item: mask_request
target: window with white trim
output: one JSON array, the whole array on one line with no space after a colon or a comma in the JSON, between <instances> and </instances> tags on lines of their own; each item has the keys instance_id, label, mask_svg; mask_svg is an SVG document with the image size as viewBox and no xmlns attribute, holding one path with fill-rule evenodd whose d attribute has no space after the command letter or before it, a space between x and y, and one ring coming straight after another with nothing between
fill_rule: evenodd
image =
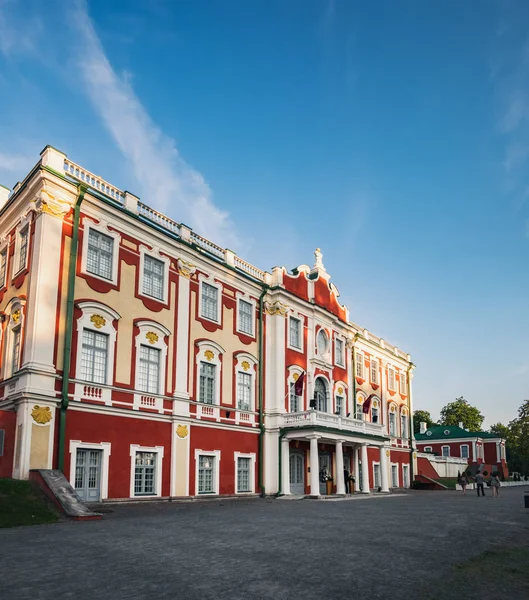
<instances>
[{"instance_id":1,"label":"window with white trim","mask_svg":"<svg viewBox=\"0 0 529 600\"><path fill-rule=\"evenodd\" d=\"M242 299L238 299L238 330L249 335L253 335L254 315L254 308L253 304Z\"/></svg>"},{"instance_id":2,"label":"window with white trim","mask_svg":"<svg viewBox=\"0 0 529 600\"><path fill-rule=\"evenodd\" d=\"M137 388L141 391L153 394L160 394L160 349L147 346L142 344L140 347L139 368Z\"/></svg>"},{"instance_id":3,"label":"window with white trim","mask_svg":"<svg viewBox=\"0 0 529 600\"><path fill-rule=\"evenodd\" d=\"M218 312L219 292L218 288L202 281L201 316L212 321L218 321Z\"/></svg>"},{"instance_id":4,"label":"window with white trim","mask_svg":"<svg viewBox=\"0 0 529 600\"><path fill-rule=\"evenodd\" d=\"M401 420L401 438L403 439L407 439L408 437L408 421L407 414L403 413L400 418Z\"/></svg>"},{"instance_id":5,"label":"window with white trim","mask_svg":"<svg viewBox=\"0 0 529 600\"><path fill-rule=\"evenodd\" d=\"M374 487L376 490L376 488L380 487L380 464L375 463L373 464L374 474Z\"/></svg>"},{"instance_id":6,"label":"window with white trim","mask_svg":"<svg viewBox=\"0 0 529 600\"><path fill-rule=\"evenodd\" d=\"M289 403L289 412L293 413L301 411L301 397L296 395L295 390L295 382L290 382Z\"/></svg>"},{"instance_id":7,"label":"window with white trim","mask_svg":"<svg viewBox=\"0 0 529 600\"><path fill-rule=\"evenodd\" d=\"M323 356L327 355L329 342L327 332L323 329L319 329L317 336L317 350L319 356Z\"/></svg>"},{"instance_id":8,"label":"window with white trim","mask_svg":"<svg viewBox=\"0 0 529 600\"><path fill-rule=\"evenodd\" d=\"M442 446L442 456L445 457L449 457L450 455L450 447L448 446Z\"/></svg>"},{"instance_id":9,"label":"window with white trim","mask_svg":"<svg viewBox=\"0 0 529 600\"><path fill-rule=\"evenodd\" d=\"M425 446L424 449L425 454L427 452L432 453L433 451L433 447L429 446Z\"/></svg>"},{"instance_id":10,"label":"window with white trim","mask_svg":"<svg viewBox=\"0 0 529 600\"><path fill-rule=\"evenodd\" d=\"M252 375L248 373L242 372L237 372L237 408L240 410L245 410L247 411L251 409L252 385Z\"/></svg>"},{"instance_id":11,"label":"window with white trim","mask_svg":"<svg viewBox=\"0 0 529 600\"><path fill-rule=\"evenodd\" d=\"M371 382L377 384L378 382L379 370L378 366L378 362L375 358L371 358L370 367L370 372Z\"/></svg>"},{"instance_id":12,"label":"window with white trim","mask_svg":"<svg viewBox=\"0 0 529 600\"><path fill-rule=\"evenodd\" d=\"M252 461L250 457L237 457L237 493L252 492L251 477L251 465Z\"/></svg>"},{"instance_id":13,"label":"window with white trim","mask_svg":"<svg viewBox=\"0 0 529 600\"><path fill-rule=\"evenodd\" d=\"M393 488L397 488L399 484L398 479L398 469L397 465L391 465L391 469L392 485Z\"/></svg>"},{"instance_id":14,"label":"window with white trim","mask_svg":"<svg viewBox=\"0 0 529 600\"><path fill-rule=\"evenodd\" d=\"M201 361L200 364L200 374L199 397L199 401L206 404L215 404L216 376L216 365Z\"/></svg>"},{"instance_id":15,"label":"window with white trim","mask_svg":"<svg viewBox=\"0 0 529 600\"><path fill-rule=\"evenodd\" d=\"M27 257L28 244L29 234L29 226L27 226L19 232L19 246L18 265L17 272L20 271L26 267Z\"/></svg>"},{"instance_id":16,"label":"window with white trim","mask_svg":"<svg viewBox=\"0 0 529 600\"><path fill-rule=\"evenodd\" d=\"M363 401L365 400L361 397L358 397L356 403L356 419L363 420L364 420L363 405Z\"/></svg>"},{"instance_id":17,"label":"window with white trim","mask_svg":"<svg viewBox=\"0 0 529 600\"><path fill-rule=\"evenodd\" d=\"M395 389L395 372L394 368L390 367L388 367L388 389L392 390L393 392Z\"/></svg>"},{"instance_id":18,"label":"window with white trim","mask_svg":"<svg viewBox=\"0 0 529 600\"><path fill-rule=\"evenodd\" d=\"M7 247L5 250L0 253L0 288L4 287L6 285L7 257Z\"/></svg>"},{"instance_id":19,"label":"window with white trim","mask_svg":"<svg viewBox=\"0 0 529 600\"><path fill-rule=\"evenodd\" d=\"M406 373L402 372L400 374L400 394L404 395L408 393L407 392Z\"/></svg>"},{"instance_id":20,"label":"window with white trim","mask_svg":"<svg viewBox=\"0 0 529 600\"><path fill-rule=\"evenodd\" d=\"M151 496L157 494L156 485L156 467L157 453L153 452L148 452L138 451L136 453L134 479L134 496L142 496L146 495Z\"/></svg>"},{"instance_id":21,"label":"window with white trim","mask_svg":"<svg viewBox=\"0 0 529 600\"><path fill-rule=\"evenodd\" d=\"M335 343L335 360L336 364L340 366L344 366L344 344L342 339L336 338Z\"/></svg>"},{"instance_id":22,"label":"window with white trim","mask_svg":"<svg viewBox=\"0 0 529 600\"><path fill-rule=\"evenodd\" d=\"M374 423L378 423L378 419L379 413L378 405L375 405L375 400L371 408L371 422Z\"/></svg>"},{"instance_id":23,"label":"window with white trim","mask_svg":"<svg viewBox=\"0 0 529 600\"><path fill-rule=\"evenodd\" d=\"M464 444L460 446L460 454L461 458L465 458L468 459L469 457L469 446L466 444Z\"/></svg>"},{"instance_id":24,"label":"window with white trim","mask_svg":"<svg viewBox=\"0 0 529 600\"><path fill-rule=\"evenodd\" d=\"M344 411L345 406L344 397L340 396L336 396L335 400L336 406L336 414L341 416L345 416Z\"/></svg>"},{"instance_id":25,"label":"window with white trim","mask_svg":"<svg viewBox=\"0 0 529 600\"><path fill-rule=\"evenodd\" d=\"M21 332L21 328L20 326L12 330L13 341L12 342L11 370L11 375L13 375L19 370L20 364L20 352Z\"/></svg>"},{"instance_id":26,"label":"window with white trim","mask_svg":"<svg viewBox=\"0 0 529 600\"><path fill-rule=\"evenodd\" d=\"M108 335L84 328L82 332L82 348L80 378L85 381L96 383L105 384L107 375L108 343Z\"/></svg>"},{"instance_id":27,"label":"window with white trim","mask_svg":"<svg viewBox=\"0 0 529 600\"><path fill-rule=\"evenodd\" d=\"M113 272L114 239L111 237L89 227L88 234L87 259L86 268L88 272L108 280L112 280Z\"/></svg>"},{"instance_id":28,"label":"window with white trim","mask_svg":"<svg viewBox=\"0 0 529 600\"><path fill-rule=\"evenodd\" d=\"M356 376L363 379L364 377L364 358L362 353L357 352L356 355Z\"/></svg>"},{"instance_id":29,"label":"window with white trim","mask_svg":"<svg viewBox=\"0 0 529 600\"><path fill-rule=\"evenodd\" d=\"M289 317L289 342L290 346L297 349L301 349L301 332L302 334L301 320L294 317Z\"/></svg>"},{"instance_id":30,"label":"window with white trim","mask_svg":"<svg viewBox=\"0 0 529 600\"><path fill-rule=\"evenodd\" d=\"M409 465L402 465L403 485L404 489L409 487Z\"/></svg>"},{"instance_id":31,"label":"window with white trim","mask_svg":"<svg viewBox=\"0 0 529 600\"><path fill-rule=\"evenodd\" d=\"M217 466L216 461L216 455L211 455L203 454L198 456L198 494L212 494L216 493L216 470Z\"/></svg>"},{"instance_id":32,"label":"window with white trim","mask_svg":"<svg viewBox=\"0 0 529 600\"><path fill-rule=\"evenodd\" d=\"M159 300L164 300L164 283L165 263L162 261L146 254L144 255L143 270L143 282L142 289L144 294Z\"/></svg>"},{"instance_id":33,"label":"window with white trim","mask_svg":"<svg viewBox=\"0 0 529 600\"><path fill-rule=\"evenodd\" d=\"M396 432L396 416L395 412L390 411L389 416L389 432L391 436L396 437L397 433Z\"/></svg>"}]
</instances>

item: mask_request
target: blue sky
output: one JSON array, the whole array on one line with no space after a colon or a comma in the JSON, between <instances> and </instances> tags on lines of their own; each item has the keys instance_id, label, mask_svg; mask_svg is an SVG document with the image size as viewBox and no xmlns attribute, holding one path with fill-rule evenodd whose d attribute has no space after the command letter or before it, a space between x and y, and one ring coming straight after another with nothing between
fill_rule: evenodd
<instances>
[{"instance_id":1,"label":"blue sky","mask_svg":"<svg viewBox=\"0 0 529 600\"><path fill-rule=\"evenodd\" d=\"M486 425L512 419L529 391L529 286L527 272L529 253L529 15L526 0L465 2L309 0L89 1L0 0L0 182L10 187L25 175L47 143L59 148L77 162L120 187L137 193L142 200L267 270L276 265L312 264L314 247L322 247L325 264L350 311L352 320L411 353L417 367L414 385L414 407L430 410L436 419L442 406L461 394L487 416Z\"/></svg>"}]
</instances>

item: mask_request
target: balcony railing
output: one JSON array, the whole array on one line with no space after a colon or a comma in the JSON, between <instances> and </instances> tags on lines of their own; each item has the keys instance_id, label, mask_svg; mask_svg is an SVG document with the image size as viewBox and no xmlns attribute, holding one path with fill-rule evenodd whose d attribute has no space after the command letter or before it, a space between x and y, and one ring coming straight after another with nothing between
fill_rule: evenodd
<instances>
[{"instance_id":1,"label":"balcony railing","mask_svg":"<svg viewBox=\"0 0 529 600\"><path fill-rule=\"evenodd\" d=\"M284 414L283 421L284 427L305 427L310 425L330 427L340 429L354 433L361 433L381 436L384 435L382 425L366 422L362 420L335 415L314 410Z\"/></svg>"}]
</instances>

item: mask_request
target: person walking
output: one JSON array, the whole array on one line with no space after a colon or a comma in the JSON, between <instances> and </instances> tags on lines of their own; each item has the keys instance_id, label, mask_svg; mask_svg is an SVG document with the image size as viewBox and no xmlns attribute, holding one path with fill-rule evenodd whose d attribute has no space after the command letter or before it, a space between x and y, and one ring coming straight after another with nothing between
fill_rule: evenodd
<instances>
[{"instance_id":1,"label":"person walking","mask_svg":"<svg viewBox=\"0 0 529 600\"><path fill-rule=\"evenodd\" d=\"M463 495L466 495L466 490L468 483L468 479L465 472L464 472L460 478L459 483L462 489Z\"/></svg>"},{"instance_id":2,"label":"person walking","mask_svg":"<svg viewBox=\"0 0 529 600\"><path fill-rule=\"evenodd\" d=\"M499 490L501 485L499 476L500 475L496 472L491 475L490 483L492 490L492 496L495 497L499 497Z\"/></svg>"},{"instance_id":3,"label":"person walking","mask_svg":"<svg viewBox=\"0 0 529 600\"><path fill-rule=\"evenodd\" d=\"M484 489L484 478L482 473L478 471L474 477L475 483L476 481L477 494L478 498L480 495L480 490L482 496L485 496Z\"/></svg>"}]
</instances>

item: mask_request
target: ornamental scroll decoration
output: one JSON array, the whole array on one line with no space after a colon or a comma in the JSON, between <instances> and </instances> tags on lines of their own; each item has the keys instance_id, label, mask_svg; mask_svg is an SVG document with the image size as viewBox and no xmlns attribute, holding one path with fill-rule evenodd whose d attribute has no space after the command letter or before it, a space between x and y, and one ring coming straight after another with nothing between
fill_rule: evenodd
<instances>
[{"instance_id":1,"label":"ornamental scroll decoration","mask_svg":"<svg viewBox=\"0 0 529 600\"><path fill-rule=\"evenodd\" d=\"M213 352L214 351L208 350L207 349L204 353L204 355L208 361L209 361L213 360L215 356Z\"/></svg>"},{"instance_id":2,"label":"ornamental scroll decoration","mask_svg":"<svg viewBox=\"0 0 529 600\"><path fill-rule=\"evenodd\" d=\"M94 324L95 327L99 329L105 326L106 324L106 320L103 316L96 314L95 314L90 317L90 321Z\"/></svg>"},{"instance_id":3,"label":"ornamental scroll decoration","mask_svg":"<svg viewBox=\"0 0 529 600\"><path fill-rule=\"evenodd\" d=\"M146 339L148 340L150 344L154 344L159 340L159 336L154 332L150 331L145 334Z\"/></svg>"},{"instance_id":4,"label":"ornamental scroll decoration","mask_svg":"<svg viewBox=\"0 0 529 600\"><path fill-rule=\"evenodd\" d=\"M19 308L12 313L11 317L14 323L17 324L19 323L21 316L21 312Z\"/></svg>"},{"instance_id":5,"label":"ornamental scroll decoration","mask_svg":"<svg viewBox=\"0 0 529 600\"><path fill-rule=\"evenodd\" d=\"M35 206L37 214L43 213L62 219L67 214L71 207L69 203L58 199L43 188L35 202Z\"/></svg>"},{"instance_id":6,"label":"ornamental scroll decoration","mask_svg":"<svg viewBox=\"0 0 529 600\"><path fill-rule=\"evenodd\" d=\"M246 360L242 362L241 365L244 370L244 371L248 371L250 367L250 363Z\"/></svg>"},{"instance_id":7,"label":"ornamental scroll decoration","mask_svg":"<svg viewBox=\"0 0 529 600\"><path fill-rule=\"evenodd\" d=\"M339 387L338 389L338 393L341 394L345 393L344 392L344 388L343 387Z\"/></svg>"},{"instance_id":8,"label":"ornamental scroll decoration","mask_svg":"<svg viewBox=\"0 0 529 600\"><path fill-rule=\"evenodd\" d=\"M196 266L189 262L179 258L177 261L177 265L178 271L181 276L185 278L190 279L193 274L194 274L196 270Z\"/></svg>"},{"instance_id":9,"label":"ornamental scroll decoration","mask_svg":"<svg viewBox=\"0 0 529 600\"><path fill-rule=\"evenodd\" d=\"M288 311L288 306L278 301L273 302L275 303L271 303L265 302L265 312L272 316L277 315L282 316L286 316Z\"/></svg>"},{"instance_id":10,"label":"ornamental scroll decoration","mask_svg":"<svg viewBox=\"0 0 529 600\"><path fill-rule=\"evenodd\" d=\"M386 455L389 459L390 455L390 450L386 450Z\"/></svg>"},{"instance_id":11,"label":"ornamental scroll decoration","mask_svg":"<svg viewBox=\"0 0 529 600\"><path fill-rule=\"evenodd\" d=\"M35 405L32 410L31 415L34 421L38 424L45 425L50 422L52 418L52 414L50 408L46 406L42 407L38 405Z\"/></svg>"},{"instance_id":12,"label":"ornamental scroll decoration","mask_svg":"<svg viewBox=\"0 0 529 600\"><path fill-rule=\"evenodd\" d=\"M176 429L176 433L179 438L184 439L187 437L188 433L188 426L186 425L179 424Z\"/></svg>"}]
</instances>

